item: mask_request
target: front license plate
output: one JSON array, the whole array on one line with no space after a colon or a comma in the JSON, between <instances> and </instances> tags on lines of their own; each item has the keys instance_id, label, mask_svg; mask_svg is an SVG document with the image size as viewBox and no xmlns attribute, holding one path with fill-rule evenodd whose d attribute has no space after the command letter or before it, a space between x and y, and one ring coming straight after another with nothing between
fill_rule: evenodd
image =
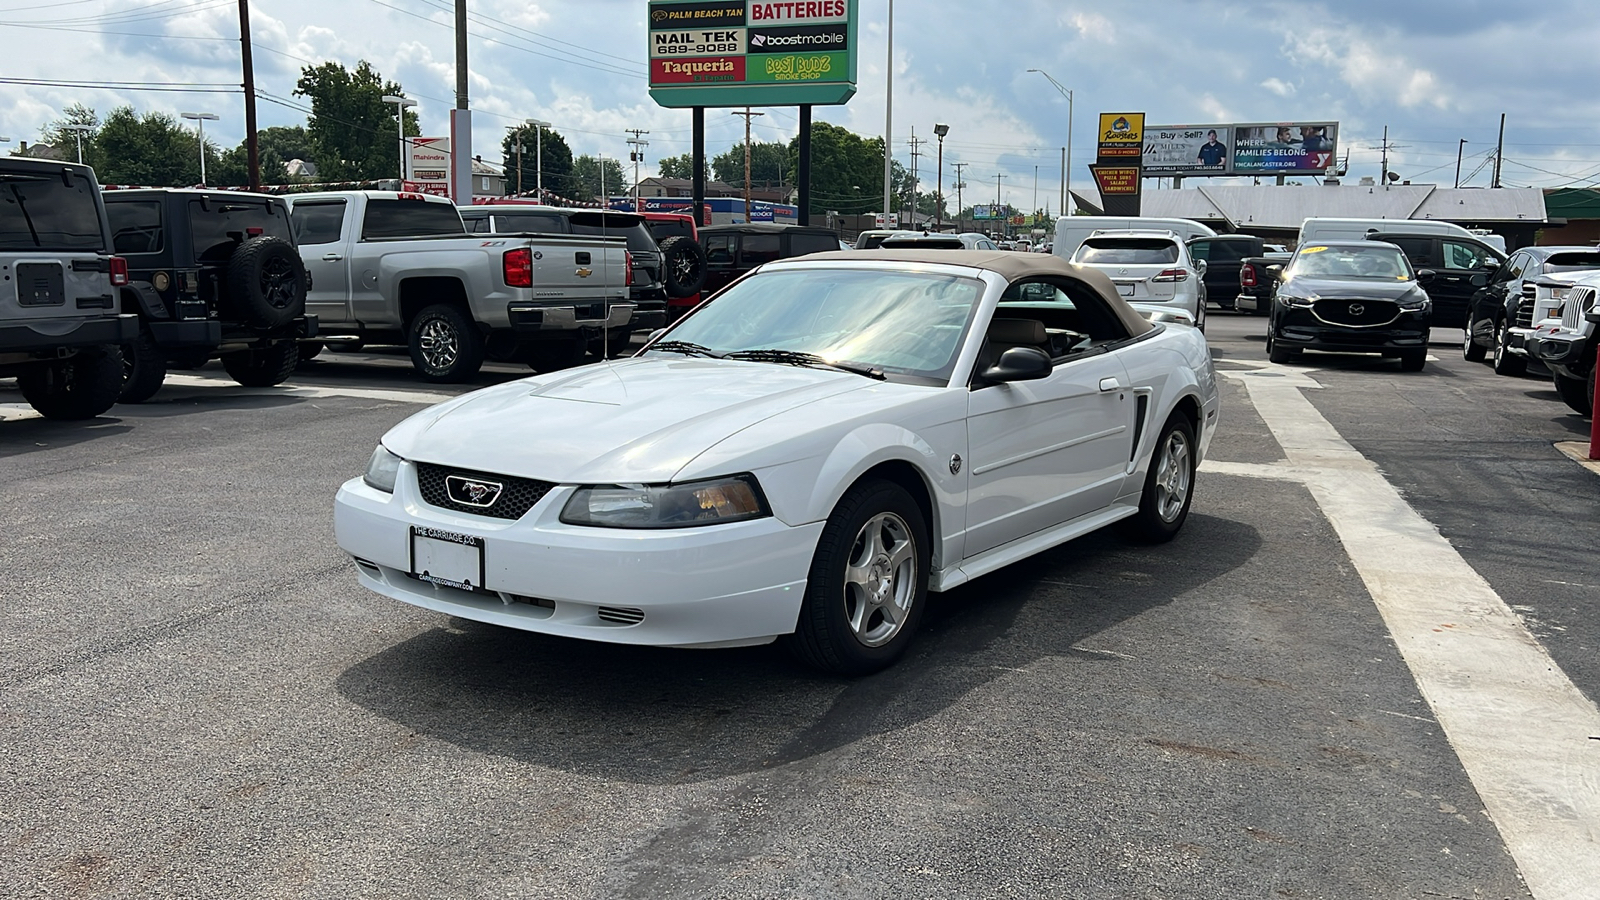
<instances>
[{"instance_id":1,"label":"front license plate","mask_svg":"<svg viewBox=\"0 0 1600 900\"><path fill-rule=\"evenodd\" d=\"M484 582L484 540L480 537L429 528L413 526L411 530L411 574L424 581L469 591L482 591Z\"/></svg>"},{"instance_id":2,"label":"front license plate","mask_svg":"<svg viewBox=\"0 0 1600 900\"><path fill-rule=\"evenodd\" d=\"M1135 285L1131 284L1117 283L1117 287L1118 293L1122 296L1133 296L1135 292Z\"/></svg>"}]
</instances>

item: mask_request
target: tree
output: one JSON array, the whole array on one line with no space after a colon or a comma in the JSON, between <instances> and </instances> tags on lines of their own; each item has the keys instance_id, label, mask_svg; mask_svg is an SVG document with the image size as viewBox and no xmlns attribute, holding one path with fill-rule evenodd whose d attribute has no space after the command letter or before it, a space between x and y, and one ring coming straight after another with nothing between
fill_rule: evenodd
<instances>
[{"instance_id":1,"label":"tree","mask_svg":"<svg viewBox=\"0 0 1600 900\"><path fill-rule=\"evenodd\" d=\"M384 95L405 96L398 82L385 81L369 62L362 60L353 72L336 62L304 67L294 94L311 98L312 112L305 130L320 179L331 181L397 178L400 170L395 105L383 102ZM404 130L409 137L421 134L415 112L405 111Z\"/></svg>"},{"instance_id":2,"label":"tree","mask_svg":"<svg viewBox=\"0 0 1600 900\"><path fill-rule=\"evenodd\" d=\"M676 156L661 158L658 164L661 176L671 178L691 179L693 170L693 153L687 153ZM711 181L709 168L703 163L705 181Z\"/></svg>"},{"instance_id":3,"label":"tree","mask_svg":"<svg viewBox=\"0 0 1600 900\"><path fill-rule=\"evenodd\" d=\"M64 108L62 116L42 126L40 141L55 150L57 158L76 161L78 135L73 131L65 130L64 125L82 125L92 129L82 135L85 163L95 166L91 151L91 143L101 124L95 110L80 103L73 103Z\"/></svg>"},{"instance_id":4,"label":"tree","mask_svg":"<svg viewBox=\"0 0 1600 900\"><path fill-rule=\"evenodd\" d=\"M600 159L586 154L578 157L573 161L572 171L566 180L564 191L571 199L588 201L631 192L631 186L625 180L623 171L619 161L611 158ZM547 189L551 189L547 172Z\"/></svg>"},{"instance_id":5,"label":"tree","mask_svg":"<svg viewBox=\"0 0 1600 900\"><path fill-rule=\"evenodd\" d=\"M864 138L842 127L823 122L813 122L811 130L811 212L816 215L832 210L845 214L861 214L882 211L884 147L881 137ZM898 163L893 163L893 183L898 187L893 211L901 209L909 198L909 177ZM787 171L796 171L798 160L798 136L788 144Z\"/></svg>"},{"instance_id":6,"label":"tree","mask_svg":"<svg viewBox=\"0 0 1600 900\"><path fill-rule=\"evenodd\" d=\"M752 142L751 147L751 178L754 185L787 183L786 174L789 168L789 156L787 144L775 142ZM742 186L744 182L744 146L742 142L712 159L711 166L717 180L731 185Z\"/></svg>"},{"instance_id":7,"label":"tree","mask_svg":"<svg viewBox=\"0 0 1600 900\"><path fill-rule=\"evenodd\" d=\"M186 128L171 114L153 111L139 116L130 105L111 110L91 142L85 141L86 162L92 155L98 180L104 184L163 186L187 186L200 182L199 141L197 131ZM208 173L221 161L218 149L208 140L205 145Z\"/></svg>"},{"instance_id":8,"label":"tree","mask_svg":"<svg viewBox=\"0 0 1600 900\"><path fill-rule=\"evenodd\" d=\"M523 125L508 132L502 142L503 165L507 176L507 189L514 192L518 189L518 177L516 145L519 139L523 144L521 190L527 194L535 191L538 183L539 155L542 151L544 183L546 190L565 190L573 167L573 160L570 148L562 135L550 128L539 129L535 126Z\"/></svg>"}]
</instances>

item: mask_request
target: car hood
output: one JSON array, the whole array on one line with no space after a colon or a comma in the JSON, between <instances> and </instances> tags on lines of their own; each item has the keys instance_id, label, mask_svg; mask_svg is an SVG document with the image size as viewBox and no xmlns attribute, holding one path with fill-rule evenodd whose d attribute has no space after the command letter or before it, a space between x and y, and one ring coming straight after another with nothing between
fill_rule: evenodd
<instances>
[{"instance_id":1,"label":"car hood","mask_svg":"<svg viewBox=\"0 0 1600 900\"><path fill-rule=\"evenodd\" d=\"M1314 295L1339 299L1379 300L1399 300L1421 289L1417 283L1412 281L1323 278L1304 276L1298 276L1283 284L1279 289L1280 294L1294 296L1307 296Z\"/></svg>"},{"instance_id":2,"label":"car hood","mask_svg":"<svg viewBox=\"0 0 1600 900\"><path fill-rule=\"evenodd\" d=\"M489 388L426 410L398 425L383 438L385 447L405 458L482 471L564 483L611 483L666 482L702 452L755 423L804 405L877 384L858 375L825 370L739 361L655 356L597 364Z\"/></svg>"}]
</instances>

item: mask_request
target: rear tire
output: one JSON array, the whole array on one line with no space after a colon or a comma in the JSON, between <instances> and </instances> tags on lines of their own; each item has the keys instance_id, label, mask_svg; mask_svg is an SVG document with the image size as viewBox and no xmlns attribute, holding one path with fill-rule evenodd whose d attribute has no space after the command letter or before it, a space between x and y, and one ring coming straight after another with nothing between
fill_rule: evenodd
<instances>
[{"instance_id":1,"label":"rear tire","mask_svg":"<svg viewBox=\"0 0 1600 900\"><path fill-rule=\"evenodd\" d=\"M1585 380L1572 379L1559 374L1553 374L1554 386L1562 401L1576 412L1585 417L1592 416L1593 393L1595 377L1592 369L1589 378Z\"/></svg>"},{"instance_id":2,"label":"rear tire","mask_svg":"<svg viewBox=\"0 0 1600 900\"><path fill-rule=\"evenodd\" d=\"M1473 334L1472 324L1470 320L1464 333L1464 338L1462 346L1462 353L1465 360L1471 362L1483 362L1487 355L1487 348L1477 343Z\"/></svg>"},{"instance_id":3,"label":"rear tire","mask_svg":"<svg viewBox=\"0 0 1600 900\"><path fill-rule=\"evenodd\" d=\"M228 315L257 328L276 329L285 326L303 313L308 279L301 257L293 245L280 238L263 236L250 239L239 245L230 258L226 272L226 293L223 308Z\"/></svg>"},{"instance_id":4,"label":"rear tire","mask_svg":"<svg viewBox=\"0 0 1600 900\"><path fill-rule=\"evenodd\" d=\"M425 380L437 383L461 382L471 380L480 370L485 357L485 341L481 332L466 314L453 305L436 304L421 311L413 320L408 331L408 348L415 368Z\"/></svg>"},{"instance_id":5,"label":"rear tire","mask_svg":"<svg viewBox=\"0 0 1600 900\"><path fill-rule=\"evenodd\" d=\"M290 376L300 361L298 345L291 341L282 341L266 348L241 351L225 354L221 358L225 371L240 385L252 387L265 387L278 385Z\"/></svg>"},{"instance_id":6,"label":"rear tire","mask_svg":"<svg viewBox=\"0 0 1600 900\"><path fill-rule=\"evenodd\" d=\"M1119 530L1128 539L1144 543L1158 543L1172 540L1186 520L1192 499L1197 451L1193 427L1182 411L1174 411L1164 426L1153 451L1137 514L1118 523Z\"/></svg>"},{"instance_id":7,"label":"rear tire","mask_svg":"<svg viewBox=\"0 0 1600 900\"><path fill-rule=\"evenodd\" d=\"M669 297L679 299L690 297L701 290L705 279L707 263L704 249L694 240L686 236L678 235L663 240L659 245L662 256L662 277L665 290Z\"/></svg>"},{"instance_id":8,"label":"rear tire","mask_svg":"<svg viewBox=\"0 0 1600 900\"><path fill-rule=\"evenodd\" d=\"M100 416L115 404L122 390L124 374L120 348L114 345L83 349L72 357L22 372L18 376L18 386L25 400L44 417L62 420L80 420Z\"/></svg>"},{"instance_id":9,"label":"rear tire","mask_svg":"<svg viewBox=\"0 0 1600 900\"><path fill-rule=\"evenodd\" d=\"M124 376L124 382L118 402L130 404L142 403L156 394L163 385L167 367L167 360L147 328L141 327L138 336L131 342L121 347Z\"/></svg>"},{"instance_id":10,"label":"rear tire","mask_svg":"<svg viewBox=\"0 0 1600 900\"><path fill-rule=\"evenodd\" d=\"M882 670L897 661L912 641L925 605L931 556L930 530L915 499L902 486L883 479L857 484L846 493L830 515L815 552L795 633L783 640L791 652L805 664L827 672L858 676Z\"/></svg>"}]
</instances>

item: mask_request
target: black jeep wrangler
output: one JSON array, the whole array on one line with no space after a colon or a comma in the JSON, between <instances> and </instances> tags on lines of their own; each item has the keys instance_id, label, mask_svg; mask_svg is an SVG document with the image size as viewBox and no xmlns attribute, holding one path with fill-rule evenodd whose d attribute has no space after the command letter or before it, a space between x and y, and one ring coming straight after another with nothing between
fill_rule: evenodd
<instances>
[{"instance_id":1,"label":"black jeep wrangler","mask_svg":"<svg viewBox=\"0 0 1600 900\"><path fill-rule=\"evenodd\" d=\"M286 203L278 197L242 192L181 189L137 189L104 192L115 252L128 260L130 283L120 294L121 311L139 315L140 327L137 339L123 347L125 382L120 402L141 403L159 391L168 368L196 368L218 357L230 377L246 386L271 386L285 381L300 360L299 340L316 337L317 319L304 313L309 280L294 240Z\"/></svg>"}]
</instances>

